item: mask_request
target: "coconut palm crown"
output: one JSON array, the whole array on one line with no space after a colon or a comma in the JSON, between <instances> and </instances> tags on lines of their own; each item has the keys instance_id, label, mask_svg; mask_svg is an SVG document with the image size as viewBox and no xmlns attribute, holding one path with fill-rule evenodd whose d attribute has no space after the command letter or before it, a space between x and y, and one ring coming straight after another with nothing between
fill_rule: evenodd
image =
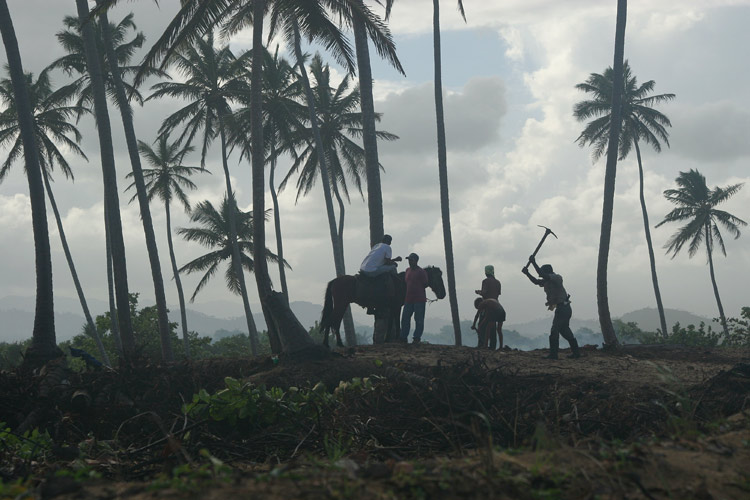
<instances>
[{"instance_id":1,"label":"coconut palm crown","mask_svg":"<svg viewBox=\"0 0 750 500\"><path fill-rule=\"evenodd\" d=\"M179 269L180 273L204 272L190 300L192 303L196 296L218 271L220 266L224 262L229 262L224 274L227 288L235 294L241 294L239 279L231 262L232 256L232 246L230 240L229 215L230 203L225 195L218 210L209 200L198 203L194 208L191 215L191 219L197 226L185 228L178 228L177 232L187 241L196 242L211 249L209 252L187 263ZM254 268L254 262L252 258L254 245L252 240L253 230L253 217L251 213L241 211L235 204L234 208L237 227L237 242L240 248L240 258L242 265L247 271L252 272ZM266 249L267 261L277 262L277 256ZM266 211L267 217L271 211Z\"/></svg>"},{"instance_id":2,"label":"coconut palm crown","mask_svg":"<svg viewBox=\"0 0 750 500\"><path fill-rule=\"evenodd\" d=\"M631 152L636 140L651 145L655 151L660 152L662 142L669 146L668 133L666 129L671 123L667 116L653 108L658 104L670 101L675 98L675 94L648 95L653 92L655 81L651 80L639 85L626 59L623 65L624 83L622 98L622 126L618 144L618 157L621 161ZM594 161L600 158L607 150L612 107L612 92L613 70L609 66L603 74L592 73L585 82L576 85L577 89L592 95L592 99L579 102L574 107L574 115L578 121L585 121L594 118L587 125L576 140L580 146L593 145L592 157Z\"/></svg>"}]
</instances>

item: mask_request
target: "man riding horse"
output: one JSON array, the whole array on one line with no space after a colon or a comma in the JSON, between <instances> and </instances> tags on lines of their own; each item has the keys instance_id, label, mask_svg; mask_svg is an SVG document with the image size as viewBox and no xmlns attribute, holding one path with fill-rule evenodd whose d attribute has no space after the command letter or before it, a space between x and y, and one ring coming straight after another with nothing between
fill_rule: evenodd
<instances>
[{"instance_id":1,"label":"man riding horse","mask_svg":"<svg viewBox=\"0 0 750 500\"><path fill-rule=\"evenodd\" d=\"M373 279L385 274L397 276L396 265L403 259L399 256L392 259L392 250L391 246L392 238L389 234L385 234L380 242L372 247L370 251L361 264L360 269L360 275L371 279L365 280L357 286L360 295L372 297L364 300L371 303L367 309L367 314L374 314L376 305L386 305L379 298L392 294L393 290L392 279L385 279L381 278L376 281Z\"/></svg>"},{"instance_id":2,"label":"man riding horse","mask_svg":"<svg viewBox=\"0 0 750 500\"><path fill-rule=\"evenodd\" d=\"M392 237L386 233L379 244L374 245L361 264L360 268L360 272L367 277L375 277L386 272L396 274L396 269L397 263L403 259L399 256L392 260L392 249L391 247Z\"/></svg>"},{"instance_id":3,"label":"man riding horse","mask_svg":"<svg viewBox=\"0 0 750 500\"><path fill-rule=\"evenodd\" d=\"M332 329L336 334L338 346L343 346L338 331L343 316L350 303L355 303L368 309L368 314L373 314L378 310L389 317L389 335L384 339L374 338L376 343L390 340L397 341L400 336L399 319L401 308L404 304L406 289L404 273L396 274L396 263L402 260L402 257L391 258L391 244L392 238L386 234L380 243L374 246L362 264L360 273L356 276L343 275L331 280L327 286L320 326L321 330L324 334L324 344L328 346L328 335ZM445 298L445 290L441 270L436 267L428 266L424 269L428 278L428 285L439 299Z\"/></svg>"}]
</instances>

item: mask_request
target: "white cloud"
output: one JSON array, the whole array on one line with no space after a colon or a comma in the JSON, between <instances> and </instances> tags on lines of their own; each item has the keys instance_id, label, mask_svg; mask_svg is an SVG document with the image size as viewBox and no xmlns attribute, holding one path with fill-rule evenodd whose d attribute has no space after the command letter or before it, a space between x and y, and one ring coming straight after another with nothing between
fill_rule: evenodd
<instances>
[{"instance_id":1,"label":"white cloud","mask_svg":"<svg viewBox=\"0 0 750 500\"><path fill-rule=\"evenodd\" d=\"M31 217L30 200L27 195L21 193L17 193L6 196L0 194L0 227L15 231L24 228L28 228L31 224Z\"/></svg>"}]
</instances>

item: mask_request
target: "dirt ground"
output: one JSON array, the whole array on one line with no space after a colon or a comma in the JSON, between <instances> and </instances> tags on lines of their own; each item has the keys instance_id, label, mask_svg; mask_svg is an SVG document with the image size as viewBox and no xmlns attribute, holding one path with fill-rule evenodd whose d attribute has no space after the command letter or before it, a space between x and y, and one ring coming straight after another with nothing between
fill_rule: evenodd
<instances>
[{"instance_id":1,"label":"dirt ground","mask_svg":"<svg viewBox=\"0 0 750 500\"><path fill-rule=\"evenodd\" d=\"M0 417L12 430L32 422L50 431L56 446L44 463L24 464L18 461L0 466L5 485L18 480L16 491L6 487L0 498L121 498L225 498L257 496L263 498L509 498L620 499L653 498L750 499L750 352L746 349L705 349L670 346L626 346L611 354L587 346L581 359L545 360L546 351L491 351L449 346L390 344L339 349L329 356L321 350L304 356L242 360L212 360L168 366L147 366L129 370L59 375L60 390L44 392L43 375L27 377L5 372L0 375ZM179 410L201 387L211 393L223 388L226 375L264 387L312 387L321 381L329 392L356 377L376 380L371 390L342 397L335 405L321 408L316 416L297 422L272 422L261 429L190 420ZM88 479L55 473L82 464L100 478ZM71 396L85 390L88 400Z\"/></svg>"}]
</instances>

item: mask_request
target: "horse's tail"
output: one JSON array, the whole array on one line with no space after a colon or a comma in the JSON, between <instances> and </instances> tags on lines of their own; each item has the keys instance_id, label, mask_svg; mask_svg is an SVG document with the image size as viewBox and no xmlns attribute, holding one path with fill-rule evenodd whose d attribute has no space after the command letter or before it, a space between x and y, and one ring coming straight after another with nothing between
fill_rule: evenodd
<instances>
[{"instance_id":1,"label":"horse's tail","mask_svg":"<svg viewBox=\"0 0 750 500\"><path fill-rule=\"evenodd\" d=\"M328 284L326 289L324 301L324 305L321 317L320 324L321 333L327 336L332 326L333 302L332 287L335 280L331 280Z\"/></svg>"}]
</instances>

